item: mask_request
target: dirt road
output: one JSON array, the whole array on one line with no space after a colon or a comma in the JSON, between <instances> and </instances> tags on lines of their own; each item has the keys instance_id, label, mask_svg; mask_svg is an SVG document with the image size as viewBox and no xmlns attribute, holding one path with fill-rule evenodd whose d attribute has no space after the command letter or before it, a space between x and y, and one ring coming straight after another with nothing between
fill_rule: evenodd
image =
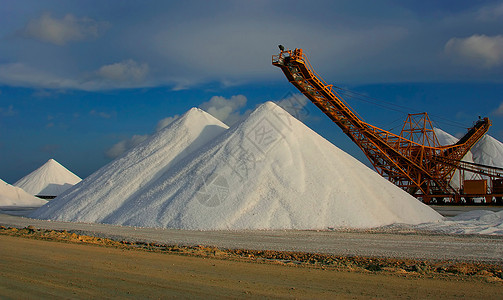
<instances>
[{"instance_id":1,"label":"dirt road","mask_svg":"<svg viewBox=\"0 0 503 300\"><path fill-rule=\"evenodd\" d=\"M470 278L459 281L455 278L449 279L410 277L395 275L327 270L245 262L194 257L101 247L91 245L66 243L28 239L18 237L0 236L0 298L52 298L56 297L85 298L107 298L111 297L136 298L207 297L213 298L260 297L322 298L427 298L444 299L464 297L476 299L500 299L503 295L501 282L487 282L482 278Z\"/></svg>"}]
</instances>

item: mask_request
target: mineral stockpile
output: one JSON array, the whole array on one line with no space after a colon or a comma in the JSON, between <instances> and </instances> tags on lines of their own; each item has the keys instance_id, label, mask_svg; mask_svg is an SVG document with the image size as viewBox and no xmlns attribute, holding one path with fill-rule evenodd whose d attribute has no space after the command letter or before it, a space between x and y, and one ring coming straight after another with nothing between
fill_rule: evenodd
<instances>
[{"instance_id":1,"label":"mineral stockpile","mask_svg":"<svg viewBox=\"0 0 503 300\"><path fill-rule=\"evenodd\" d=\"M207 230L263 229L297 229L366 228L398 223L416 224L441 220L441 216L317 134L274 103L268 102L259 107L246 119L229 129L223 124L203 111L193 109L172 124L125 155L99 170L67 193L57 198L31 215L36 218L81 222L94 222L133 226Z\"/></svg>"},{"instance_id":2,"label":"mineral stockpile","mask_svg":"<svg viewBox=\"0 0 503 300\"><path fill-rule=\"evenodd\" d=\"M48 202L46 200L40 199L34 196L29 194L19 187L13 186L7 183L0 179L0 207L35 207L40 206Z\"/></svg>"},{"instance_id":3,"label":"mineral stockpile","mask_svg":"<svg viewBox=\"0 0 503 300\"><path fill-rule=\"evenodd\" d=\"M53 159L49 159L45 164L16 182L14 185L21 188L32 195L52 197L56 197L82 180L80 178Z\"/></svg>"},{"instance_id":4,"label":"mineral stockpile","mask_svg":"<svg viewBox=\"0 0 503 300\"><path fill-rule=\"evenodd\" d=\"M151 190L150 185L176 163L184 160L184 158L226 130L229 127L202 110L194 108L175 121L120 157L108 164L86 178L67 193L51 201L50 205L45 206L35 213L35 217L40 218L87 222L103 222L115 211L136 200L140 192Z\"/></svg>"}]
</instances>

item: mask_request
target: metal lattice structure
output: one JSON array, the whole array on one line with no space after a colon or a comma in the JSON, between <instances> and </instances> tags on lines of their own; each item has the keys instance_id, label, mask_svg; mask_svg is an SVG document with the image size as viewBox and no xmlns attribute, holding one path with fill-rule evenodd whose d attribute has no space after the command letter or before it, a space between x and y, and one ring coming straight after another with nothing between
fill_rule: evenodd
<instances>
[{"instance_id":1,"label":"metal lattice structure","mask_svg":"<svg viewBox=\"0 0 503 300\"><path fill-rule=\"evenodd\" d=\"M427 114L409 114L399 135L390 132L379 128L365 122L351 108L337 92L333 86L326 83L314 70L301 49L287 50L280 46L281 54L272 56L272 64L280 68L290 82L335 123L339 126L346 135L359 146L379 174L414 196L421 197L426 203L433 197L442 198L460 194L450 183L454 172L460 167L462 159L472 147L488 130L491 125L489 118L479 119L471 129L455 144L447 146L440 146ZM503 177L502 171L496 177Z\"/></svg>"}]
</instances>

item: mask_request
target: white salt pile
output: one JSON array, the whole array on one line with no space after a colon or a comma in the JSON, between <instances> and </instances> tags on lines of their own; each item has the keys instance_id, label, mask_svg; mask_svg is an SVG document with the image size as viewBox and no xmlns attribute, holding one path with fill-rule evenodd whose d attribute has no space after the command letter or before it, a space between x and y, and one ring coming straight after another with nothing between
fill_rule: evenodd
<instances>
[{"instance_id":1,"label":"white salt pile","mask_svg":"<svg viewBox=\"0 0 503 300\"><path fill-rule=\"evenodd\" d=\"M459 139L452 135L438 128L435 128L433 129L437 138L441 146L451 145L455 144Z\"/></svg>"},{"instance_id":2,"label":"white salt pile","mask_svg":"<svg viewBox=\"0 0 503 300\"><path fill-rule=\"evenodd\" d=\"M486 165L498 167L503 167L503 143L502 143L491 136L485 135L471 150L473 154L473 159L476 163Z\"/></svg>"},{"instance_id":3,"label":"white salt pile","mask_svg":"<svg viewBox=\"0 0 503 300\"><path fill-rule=\"evenodd\" d=\"M80 222L94 222L133 226L207 230L246 229L324 229L334 227L367 228L396 223L416 224L441 220L441 216L317 134L275 104L269 102L260 106L244 121L227 130L223 124L202 111L193 109L179 120L117 160L104 167L65 194L42 207L31 215L36 218Z\"/></svg>"},{"instance_id":4,"label":"white salt pile","mask_svg":"<svg viewBox=\"0 0 503 300\"><path fill-rule=\"evenodd\" d=\"M34 196L29 194L22 189L18 187L13 186L7 183L0 179L0 207L35 207L42 206L48 202L46 200L40 199Z\"/></svg>"},{"instance_id":5,"label":"white salt pile","mask_svg":"<svg viewBox=\"0 0 503 300\"><path fill-rule=\"evenodd\" d=\"M496 235L503 235L503 210L497 211L496 212L487 210L475 210L461 214L454 217L448 218L441 222L427 223L414 226L415 229L432 231L437 233L450 234L473 234Z\"/></svg>"},{"instance_id":6,"label":"white salt pile","mask_svg":"<svg viewBox=\"0 0 503 300\"><path fill-rule=\"evenodd\" d=\"M486 134L479 140L465 156L462 161L473 162L485 165L499 167L503 167L503 143L497 140L493 137ZM456 143L460 140L450 134L437 128L433 128L441 145L451 145Z\"/></svg>"},{"instance_id":7,"label":"white salt pile","mask_svg":"<svg viewBox=\"0 0 503 300\"><path fill-rule=\"evenodd\" d=\"M66 194L51 201L50 206L45 207L36 213L35 217L51 219L61 219L88 222L101 222L114 211L130 201L136 199L141 191L150 189L150 183L162 175L169 168L226 130L228 126L202 110L193 108L181 117L117 159L108 164L85 179Z\"/></svg>"},{"instance_id":8,"label":"white salt pile","mask_svg":"<svg viewBox=\"0 0 503 300\"><path fill-rule=\"evenodd\" d=\"M16 182L14 185L21 188L27 192L33 195L39 196L54 197L59 195L82 180L63 166L53 159L49 159L45 164Z\"/></svg>"},{"instance_id":9,"label":"white salt pile","mask_svg":"<svg viewBox=\"0 0 503 300\"><path fill-rule=\"evenodd\" d=\"M489 166L498 167L503 167L503 143L502 143L491 136L486 134L479 140L465 156L462 160L468 162L476 163ZM459 139L435 127L434 130L441 145L451 145L456 143ZM459 187L460 177L460 172L456 171L451 182L452 186ZM474 173L469 172L465 172L464 179L479 179Z\"/></svg>"},{"instance_id":10,"label":"white salt pile","mask_svg":"<svg viewBox=\"0 0 503 300\"><path fill-rule=\"evenodd\" d=\"M435 133L439 142L443 146L452 145L458 142L459 139L448 133L438 128L434 128ZM457 170L453 174L450 184L455 188L460 188L461 184L461 171ZM468 151L466 155L462 159L462 161L472 163L474 162L472 152ZM473 179L474 174L470 172L463 172L464 176L463 175L464 179Z\"/></svg>"}]
</instances>

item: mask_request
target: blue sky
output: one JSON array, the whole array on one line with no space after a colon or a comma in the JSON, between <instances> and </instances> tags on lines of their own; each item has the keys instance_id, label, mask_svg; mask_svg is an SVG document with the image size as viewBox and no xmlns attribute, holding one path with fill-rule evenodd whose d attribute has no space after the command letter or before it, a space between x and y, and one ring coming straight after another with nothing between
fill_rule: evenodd
<instances>
[{"instance_id":1,"label":"blue sky","mask_svg":"<svg viewBox=\"0 0 503 300\"><path fill-rule=\"evenodd\" d=\"M487 116L494 122L489 134L499 139L503 138L503 1L175 1L2 1L0 16L0 178L12 184L52 157L81 177L85 177L142 140L175 117L195 106L214 112L215 116L228 123L236 122L259 104L269 100L281 102L295 95L296 91L287 81L281 71L271 65L271 56L278 53L278 43L290 48L303 48L317 72L328 82L370 97L350 97L345 99L366 121L379 127L398 130L407 113L427 111L437 126L454 135L463 134L479 116ZM366 163L366 159L358 148L312 104L301 102L304 110L302 121L336 145Z\"/></svg>"}]
</instances>

